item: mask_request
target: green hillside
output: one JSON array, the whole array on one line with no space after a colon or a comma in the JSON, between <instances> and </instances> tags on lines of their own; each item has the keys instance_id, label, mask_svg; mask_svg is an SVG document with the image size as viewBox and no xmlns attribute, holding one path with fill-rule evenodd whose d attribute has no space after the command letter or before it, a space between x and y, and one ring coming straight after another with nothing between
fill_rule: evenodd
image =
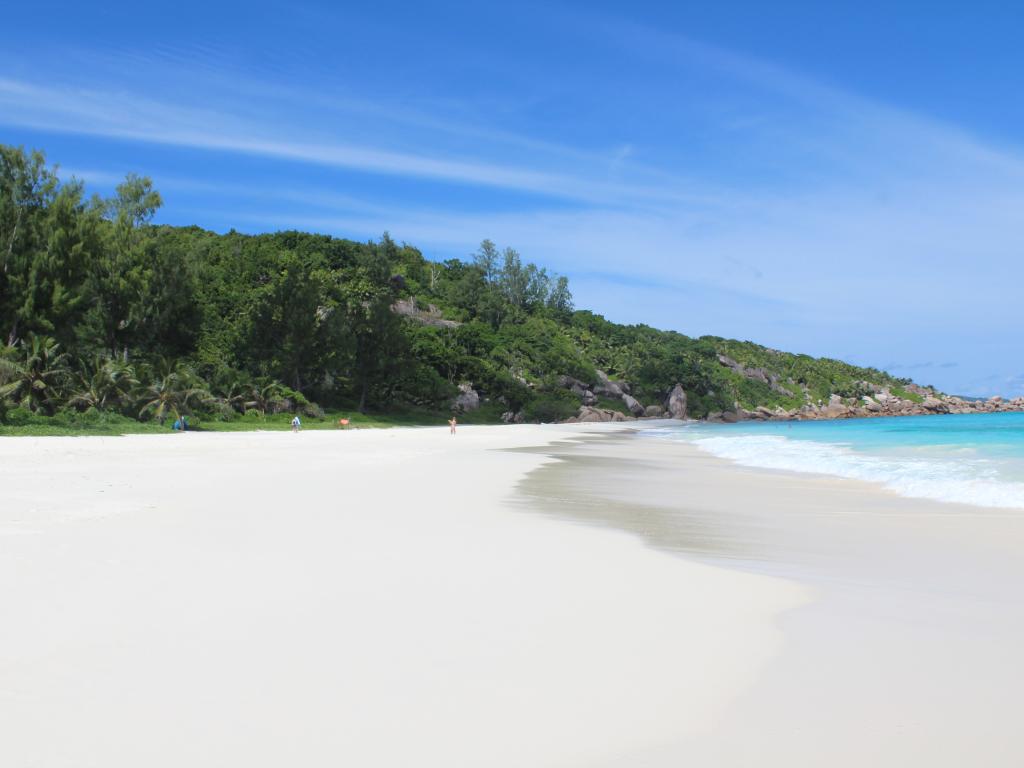
<instances>
[{"instance_id":1,"label":"green hillside","mask_svg":"<svg viewBox=\"0 0 1024 768\"><path fill-rule=\"evenodd\" d=\"M368 244L296 231L253 236L151 224L162 200L148 179L129 175L112 199L87 198L79 181L59 179L40 154L0 145L0 426L119 431L136 422L150 429L189 413L191 425L213 428L280 422L273 414L299 412L315 422L337 413L389 414L405 422L436 422L451 412L456 395L477 420L551 421L576 416L582 403L627 411L616 381L642 406L661 406L677 383L683 385L692 417L758 407L794 409L838 395L851 401L884 388L907 397L921 397L882 371L772 350L752 343L615 324L590 311L574 309L568 281L486 241L466 261L429 262L416 248L386 236Z\"/></svg>"}]
</instances>

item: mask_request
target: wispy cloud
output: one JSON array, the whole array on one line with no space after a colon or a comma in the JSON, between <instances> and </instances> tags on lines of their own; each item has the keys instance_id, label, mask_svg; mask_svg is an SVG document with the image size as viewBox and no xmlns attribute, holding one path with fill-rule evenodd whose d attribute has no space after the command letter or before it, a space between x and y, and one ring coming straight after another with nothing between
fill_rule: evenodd
<instances>
[{"instance_id":1,"label":"wispy cloud","mask_svg":"<svg viewBox=\"0 0 1024 768\"><path fill-rule=\"evenodd\" d=\"M565 174L521 165L508 165L480 160L402 152L341 141L321 142L299 138L277 139L281 127L249 122L237 115L210 109L167 103L130 93L84 89L59 89L11 79L0 79L0 123L41 130L146 142L204 150L244 154L378 174L425 178L443 182L523 191L543 196L593 203L617 200L624 205L645 201L649 204L693 201L696 196L677 190L625 183L611 184L598 178Z\"/></svg>"},{"instance_id":2,"label":"wispy cloud","mask_svg":"<svg viewBox=\"0 0 1024 768\"><path fill-rule=\"evenodd\" d=\"M84 168L59 164L58 172L61 179L65 180L73 177L86 184L105 187L112 187L122 182L126 174L107 170Z\"/></svg>"},{"instance_id":3,"label":"wispy cloud","mask_svg":"<svg viewBox=\"0 0 1024 768\"><path fill-rule=\"evenodd\" d=\"M946 369L958 367L958 363L953 361L941 362L928 361L920 362L907 362L891 361L883 367L888 370L916 371L928 369Z\"/></svg>"},{"instance_id":4,"label":"wispy cloud","mask_svg":"<svg viewBox=\"0 0 1024 768\"><path fill-rule=\"evenodd\" d=\"M622 18L594 12L587 16L587 28L609 45L627 49L634 56L657 61L661 65L681 71L692 71L694 67L707 71L716 71L727 77L803 107L798 113L814 120L811 124L817 128L821 119L828 119L831 125L845 125L853 134L866 128L865 145L914 148L913 157L928 151L941 150L985 166L1000 173L1024 174L1024 160L1019 147L997 146L990 141L981 140L958 126L867 97L759 57L707 43L670 30L656 28ZM731 117L735 127L764 127L770 120L764 113L748 114L741 119ZM842 153L843 148L834 144L833 135L816 144ZM798 141L814 141L812 137L800 133Z\"/></svg>"}]
</instances>

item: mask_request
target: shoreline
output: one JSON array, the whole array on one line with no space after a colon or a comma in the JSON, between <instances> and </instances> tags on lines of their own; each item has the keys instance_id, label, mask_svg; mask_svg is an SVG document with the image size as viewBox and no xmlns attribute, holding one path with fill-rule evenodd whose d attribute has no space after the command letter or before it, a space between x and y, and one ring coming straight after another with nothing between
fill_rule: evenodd
<instances>
[{"instance_id":1,"label":"shoreline","mask_svg":"<svg viewBox=\"0 0 1024 768\"><path fill-rule=\"evenodd\" d=\"M1019 429L1024 427L1024 415L999 414L964 414L964 423L886 424L882 432L858 431L858 426L835 428L825 424L782 430L773 425L733 427L692 422L693 430L656 428L646 431L651 439L685 442L736 466L771 473L786 473L863 483L882 492L894 494L902 498L928 500L942 505L963 506L973 514L1003 512L1010 515L1024 512L1024 467L1019 456L1003 451L988 452L985 430ZM905 442L891 445L860 440L857 436L884 435L891 431L904 435ZM943 450L948 442L964 439L963 451Z\"/></svg>"},{"instance_id":2,"label":"shoreline","mask_svg":"<svg viewBox=\"0 0 1024 768\"><path fill-rule=\"evenodd\" d=\"M822 422L885 418L899 418L973 416L1024 412L1024 398L1000 399L1000 403L992 407L943 411L939 410L873 411L849 408L845 411L830 415L824 410L814 415L795 413L779 413L763 407L695 418L689 417L678 419L661 416L630 416L618 411L604 410L602 418L581 418L577 416L560 422L514 423L499 421L477 421L472 412L461 415L460 427L473 427L583 425L617 424L643 430L653 423L670 422L675 425L691 423L721 425L811 421ZM45 437L122 437L138 435L177 434L170 427L132 420L137 429L121 432L127 418L114 414L114 425L101 421L96 426L68 425L61 423L57 417L41 417L27 425L0 424L0 438ZM332 412L322 419L304 417L303 431L344 432L365 429L407 429L439 427L446 421L446 412L437 412L430 421L418 421L405 412L362 414L350 410ZM269 421L258 423L242 418L224 422L205 422L187 430L191 434L215 434L281 432L290 431L291 412L271 416ZM338 416L351 420L351 426L341 428L335 423ZM589 408L589 413L595 414L602 409ZM990 401L977 401L982 405L991 405ZM52 418L53 424L39 423Z\"/></svg>"},{"instance_id":3,"label":"shoreline","mask_svg":"<svg viewBox=\"0 0 1024 768\"><path fill-rule=\"evenodd\" d=\"M651 750L640 765L669 766L688 760L714 766L907 766L1016 765L1024 753L1024 740L1016 735L1014 697L1024 684L1018 650L1024 639L1024 613L1019 606L1018 585L1024 581L1024 515L902 497L863 481L743 467L688 444L624 437L567 448L562 462L539 467L521 486L526 497L551 500L543 513L627 531L648 545L690 560L788 580L810 591L814 599L778 617L784 640L779 655L769 662L755 684L731 703L712 729Z\"/></svg>"}]
</instances>

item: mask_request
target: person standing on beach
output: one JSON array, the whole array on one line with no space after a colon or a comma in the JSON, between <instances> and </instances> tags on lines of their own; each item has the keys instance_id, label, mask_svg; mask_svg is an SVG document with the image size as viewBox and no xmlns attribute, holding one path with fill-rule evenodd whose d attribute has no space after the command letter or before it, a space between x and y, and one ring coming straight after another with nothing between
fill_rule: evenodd
<instances>
[{"instance_id":1,"label":"person standing on beach","mask_svg":"<svg viewBox=\"0 0 1024 768\"><path fill-rule=\"evenodd\" d=\"M301 427L301 422L299 416L295 415L291 422L292 432L298 432Z\"/></svg>"},{"instance_id":2,"label":"person standing on beach","mask_svg":"<svg viewBox=\"0 0 1024 768\"><path fill-rule=\"evenodd\" d=\"M450 434L454 436L456 433L457 420L454 415L449 421L450 430Z\"/></svg>"}]
</instances>

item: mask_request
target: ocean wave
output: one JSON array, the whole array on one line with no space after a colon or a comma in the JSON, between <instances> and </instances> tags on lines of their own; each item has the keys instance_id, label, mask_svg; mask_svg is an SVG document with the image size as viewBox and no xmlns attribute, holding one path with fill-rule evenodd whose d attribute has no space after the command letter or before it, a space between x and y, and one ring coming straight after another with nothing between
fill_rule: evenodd
<instances>
[{"instance_id":1,"label":"ocean wave","mask_svg":"<svg viewBox=\"0 0 1024 768\"><path fill-rule=\"evenodd\" d=\"M688 441L716 456L752 467L829 475L876 483L904 496L995 508L1024 509L1024 483L1001 479L996 463L983 459L975 460L879 456L859 453L846 446L807 440L792 440L780 436L745 435L698 437Z\"/></svg>"}]
</instances>

